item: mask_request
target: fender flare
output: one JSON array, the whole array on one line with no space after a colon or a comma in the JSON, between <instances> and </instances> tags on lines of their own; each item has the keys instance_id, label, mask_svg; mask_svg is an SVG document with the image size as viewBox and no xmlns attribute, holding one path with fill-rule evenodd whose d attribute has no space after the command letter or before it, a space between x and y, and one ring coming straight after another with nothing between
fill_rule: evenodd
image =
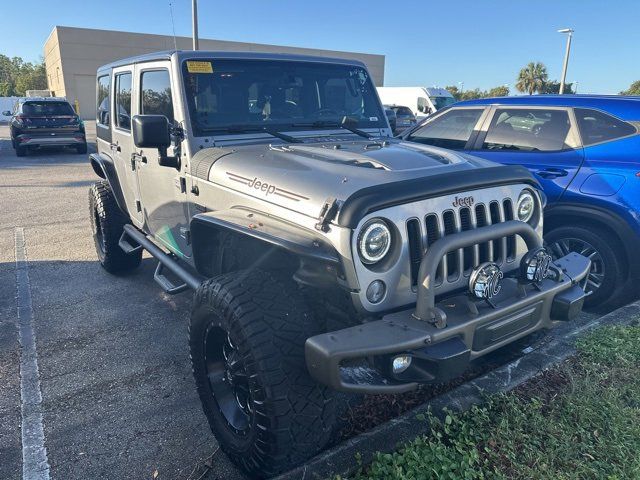
<instances>
[{"instance_id":1,"label":"fender flare","mask_svg":"<svg viewBox=\"0 0 640 480\"><path fill-rule=\"evenodd\" d=\"M245 208L238 207L225 210L208 212L195 215L190 222L190 228L192 244L193 259L196 266L205 264L213 236L220 232L231 232L258 240L268 245L276 246L300 258L323 264L335 266L341 265L340 257L334 247L327 242L318 232L295 225L283 219Z\"/></svg>"},{"instance_id":2,"label":"fender flare","mask_svg":"<svg viewBox=\"0 0 640 480\"><path fill-rule=\"evenodd\" d=\"M115 197L117 203L122 212L127 213L126 204L115 166L112 158L98 153L94 153L89 155L91 165L94 171L99 177L107 180Z\"/></svg>"},{"instance_id":3,"label":"fender flare","mask_svg":"<svg viewBox=\"0 0 640 480\"><path fill-rule=\"evenodd\" d=\"M588 221L592 221L607 226L616 235L623 245L625 255L628 262L628 268L629 278L640 278L640 257L633 251L639 240L638 236L624 219L609 209L590 205L584 205L577 203L561 203L551 205L546 208L544 213L545 225L553 222L556 218L565 216L581 218Z\"/></svg>"}]
</instances>

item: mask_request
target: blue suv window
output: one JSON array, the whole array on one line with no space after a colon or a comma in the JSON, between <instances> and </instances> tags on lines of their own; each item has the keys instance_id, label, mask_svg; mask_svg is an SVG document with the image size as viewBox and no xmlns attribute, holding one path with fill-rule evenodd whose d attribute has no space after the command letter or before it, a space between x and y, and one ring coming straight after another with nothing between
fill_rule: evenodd
<instances>
[{"instance_id":1,"label":"blue suv window","mask_svg":"<svg viewBox=\"0 0 640 480\"><path fill-rule=\"evenodd\" d=\"M464 149L483 111L482 107L478 109L452 109L435 118L409 136L407 140L449 149Z\"/></svg>"},{"instance_id":2,"label":"blue suv window","mask_svg":"<svg viewBox=\"0 0 640 480\"><path fill-rule=\"evenodd\" d=\"M585 109L578 108L574 109L584 146L587 146L620 138L637 133L636 128L632 125L602 112L590 109Z\"/></svg>"},{"instance_id":3,"label":"blue suv window","mask_svg":"<svg viewBox=\"0 0 640 480\"><path fill-rule=\"evenodd\" d=\"M482 148L489 150L536 151L559 151L572 148L577 146L571 127L568 112L564 110L554 110L517 108L519 109L497 109L492 120Z\"/></svg>"}]
</instances>

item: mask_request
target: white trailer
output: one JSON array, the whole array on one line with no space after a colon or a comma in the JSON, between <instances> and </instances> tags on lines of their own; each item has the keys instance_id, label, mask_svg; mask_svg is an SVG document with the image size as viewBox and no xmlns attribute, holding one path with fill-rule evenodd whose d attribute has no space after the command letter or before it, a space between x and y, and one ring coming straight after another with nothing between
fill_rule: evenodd
<instances>
[{"instance_id":1,"label":"white trailer","mask_svg":"<svg viewBox=\"0 0 640 480\"><path fill-rule=\"evenodd\" d=\"M418 118L423 117L440 109L455 103L455 99L450 92L443 88L411 87L377 87L378 93L383 104L388 105L392 105L405 106L411 109Z\"/></svg>"}]
</instances>

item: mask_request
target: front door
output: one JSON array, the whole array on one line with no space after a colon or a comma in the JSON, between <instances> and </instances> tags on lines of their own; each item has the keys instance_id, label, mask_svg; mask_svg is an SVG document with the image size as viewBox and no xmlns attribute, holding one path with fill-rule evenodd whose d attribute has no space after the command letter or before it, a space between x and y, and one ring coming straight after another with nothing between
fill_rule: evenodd
<instances>
[{"instance_id":1,"label":"front door","mask_svg":"<svg viewBox=\"0 0 640 480\"><path fill-rule=\"evenodd\" d=\"M557 201L568 187L580 169L584 156L572 113L569 109L544 107L502 107L495 107L487 119L488 127L483 128L472 149L469 153L498 163L523 165L529 169L539 181L550 202Z\"/></svg>"},{"instance_id":2,"label":"front door","mask_svg":"<svg viewBox=\"0 0 640 480\"><path fill-rule=\"evenodd\" d=\"M183 161L180 170L170 167L160 166L159 161L159 153L157 149L135 149L134 158L137 166L138 178L142 200L142 207L147 230L168 249L180 257L186 258L192 256L189 236L188 212L185 175L181 172L185 169ZM136 111L141 115L165 115L169 121L170 125L174 125L178 119L174 118L173 87L170 74L170 62L155 62L138 65L136 73L137 90ZM172 146L167 150L167 155L180 155L180 139L174 138Z\"/></svg>"},{"instance_id":3,"label":"front door","mask_svg":"<svg viewBox=\"0 0 640 480\"><path fill-rule=\"evenodd\" d=\"M131 160L134 148L131 130L131 121L134 105L132 97L133 91L133 68L130 66L114 69L112 86L113 92L112 98L113 104L111 119L111 140L110 147L116 171L121 184L124 197L131 220L140 228L143 224L143 217L135 166Z\"/></svg>"}]
</instances>

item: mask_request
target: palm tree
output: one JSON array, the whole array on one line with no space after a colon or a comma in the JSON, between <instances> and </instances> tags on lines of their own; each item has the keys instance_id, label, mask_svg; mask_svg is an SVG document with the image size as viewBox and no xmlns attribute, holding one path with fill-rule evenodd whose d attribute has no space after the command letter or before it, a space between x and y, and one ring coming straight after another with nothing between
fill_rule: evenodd
<instances>
[{"instance_id":1,"label":"palm tree","mask_svg":"<svg viewBox=\"0 0 640 480\"><path fill-rule=\"evenodd\" d=\"M546 66L540 62L530 62L527 66L520 71L517 79L516 88L521 92L526 92L531 95L542 90L548 78Z\"/></svg>"}]
</instances>

